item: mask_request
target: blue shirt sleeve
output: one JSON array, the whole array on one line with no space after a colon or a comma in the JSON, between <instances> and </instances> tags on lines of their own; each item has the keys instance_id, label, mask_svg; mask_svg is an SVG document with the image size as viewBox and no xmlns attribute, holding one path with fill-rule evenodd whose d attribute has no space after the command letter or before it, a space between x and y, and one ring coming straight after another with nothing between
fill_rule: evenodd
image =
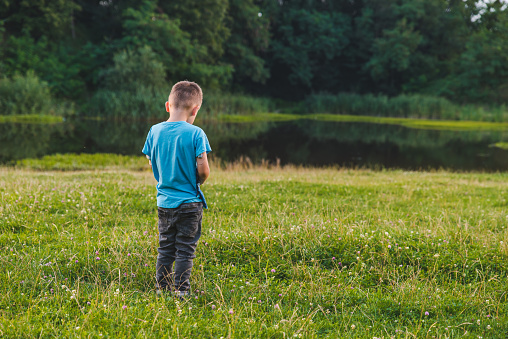
<instances>
[{"instance_id":1,"label":"blue shirt sleeve","mask_svg":"<svg viewBox=\"0 0 508 339\"><path fill-rule=\"evenodd\" d=\"M199 129L194 141L195 151L196 151L195 156L197 157L204 152L208 153L212 151L208 140L206 135L203 130Z\"/></svg>"},{"instance_id":2,"label":"blue shirt sleeve","mask_svg":"<svg viewBox=\"0 0 508 339\"><path fill-rule=\"evenodd\" d=\"M149 130L143 149L142 152L150 158L151 158L152 142L152 134L151 136L152 129Z\"/></svg>"},{"instance_id":3,"label":"blue shirt sleeve","mask_svg":"<svg viewBox=\"0 0 508 339\"><path fill-rule=\"evenodd\" d=\"M153 141L152 128L148 133L146 141L142 151L150 160L152 165L152 170L154 177L157 182L159 182L159 175L156 158L152 156L153 145Z\"/></svg>"}]
</instances>

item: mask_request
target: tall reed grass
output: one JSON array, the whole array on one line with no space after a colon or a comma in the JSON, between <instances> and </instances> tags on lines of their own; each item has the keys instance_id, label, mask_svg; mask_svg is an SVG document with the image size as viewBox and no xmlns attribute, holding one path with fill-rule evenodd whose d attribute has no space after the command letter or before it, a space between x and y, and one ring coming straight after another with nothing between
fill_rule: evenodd
<instances>
[{"instance_id":1,"label":"tall reed grass","mask_svg":"<svg viewBox=\"0 0 508 339\"><path fill-rule=\"evenodd\" d=\"M100 89L93 97L91 103L84 113L84 115L93 116L98 116L112 118L154 118L167 117L168 113L165 110L164 104L167 100L169 93L168 89L157 89L153 87L139 86L135 91ZM250 115L258 113L265 113L275 110L275 106L270 98L258 98L250 96L225 93L208 93L205 89L202 107L200 111L200 116L209 117L216 117L221 114L236 115Z\"/></svg>"},{"instance_id":2,"label":"tall reed grass","mask_svg":"<svg viewBox=\"0 0 508 339\"><path fill-rule=\"evenodd\" d=\"M377 96L372 94L363 95L351 93L340 93L336 95L326 94L314 94L307 97L304 102L307 110L314 113L325 113L355 115L370 115L388 117L421 118L430 119L464 120L487 121L508 121L508 109L504 105L494 108L486 108L474 105L457 105L444 98L417 94L407 95L403 94L392 98L381 95Z\"/></svg>"},{"instance_id":3,"label":"tall reed grass","mask_svg":"<svg viewBox=\"0 0 508 339\"><path fill-rule=\"evenodd\" d=\"M145 86L139 86L136 91L102 89L96 92L90 102L82 113L82 115L87 116L111 118L131 118L135 119L158 118L167 116L165 109L164 104L167 99L167 94L161 90Z\"/></svg>"},{"instance_id":4,"label":"tall reed grass","mask_svg":"<svg viewBox=\"0 0 508 339\"><path fill-rule=\"evenodd\" d=\"M220 114L235 115L248 115L258 113L263 113L272 112L276 109L274 101L272 99L264 97L254 97L246 95L213 92L208 94L205 90L203 102L201 111L205 113L209 116L215 117Z\"/></svg>"}]
</instances>

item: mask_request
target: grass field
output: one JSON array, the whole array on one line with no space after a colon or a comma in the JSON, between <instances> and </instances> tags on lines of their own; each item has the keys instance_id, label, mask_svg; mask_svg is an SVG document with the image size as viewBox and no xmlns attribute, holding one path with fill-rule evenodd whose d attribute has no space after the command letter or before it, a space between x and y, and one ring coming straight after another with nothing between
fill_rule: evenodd
<instances>
[{"instance_id":1,"label":"grass field","mask_svg":"<svg viewBox=\"0 0 508 339\"><path fill-rule=\"evenodd\" d=\"M191 279L193 297L183 302L169 297L157 297L153 291L157 242L155 184L151 171L131 165L145 160L101 162L100 169L90 170L89 158L80 172L79 157L69 172L49 171L35 161L18 164L17 168L0 168L0 337L11 338L95 337L248 338L505 338L508 334L508 174L385 171L231 166L225 169L214 168L209 181L202 187L211 207L204 213L203 230Z\"/></svg>"}]
</instances>

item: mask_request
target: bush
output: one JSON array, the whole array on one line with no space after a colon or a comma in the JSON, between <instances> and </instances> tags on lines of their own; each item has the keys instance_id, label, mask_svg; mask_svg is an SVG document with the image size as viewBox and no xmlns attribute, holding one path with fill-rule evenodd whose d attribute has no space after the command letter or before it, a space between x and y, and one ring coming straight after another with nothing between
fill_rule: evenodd
<instances>
[{"instance_id":1,"label":"bush","mask_svg":"<svg viewBox=\"0 0 508 339\"><path fill-rule=\"evenodd\" d=\"M28 71L25 76L20 75L16 75L11 78L0 79L0 115L25 115L29 114L46 115L62 114L62 109L55 104L52 98L48 84L37 77L33 71Z\"/></svg>"}]
</instances>

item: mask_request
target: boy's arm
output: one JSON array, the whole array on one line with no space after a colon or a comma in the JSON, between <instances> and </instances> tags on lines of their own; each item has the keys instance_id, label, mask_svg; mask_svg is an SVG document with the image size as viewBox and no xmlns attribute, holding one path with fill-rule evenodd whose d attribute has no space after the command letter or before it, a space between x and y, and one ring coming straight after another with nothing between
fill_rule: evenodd
<instances>
[{"instance_id":1,"label":"boy's arm","mask_svg":"<svg viewBox=\"0 0 508 339\"><path fill-rule=\"evenodd\" d=\"M207 158L207 153L203 152L201 155L196 158L198 176L200 184L202 184L206 181L209 176L210 172L209 166Z\"/></svg>"}]
</instances>

